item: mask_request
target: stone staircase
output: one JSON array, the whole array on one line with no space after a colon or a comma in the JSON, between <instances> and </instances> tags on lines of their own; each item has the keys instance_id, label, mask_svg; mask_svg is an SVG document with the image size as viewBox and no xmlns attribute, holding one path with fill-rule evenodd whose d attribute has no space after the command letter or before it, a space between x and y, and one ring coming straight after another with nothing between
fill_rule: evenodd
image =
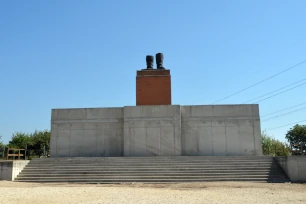
<instances>
[{"instance_id":1,"label":"stone staircase","mask_svg":"<svg viewBox=\"0 0 306 204\"><path fill-rule=\"evenodd\" d=\"M228 156L221 157L215 156L178 156L174 157L120 157L62 158L55 158L33 159L29 163L18 176L15 181L20 182L61 182L84 183L131 183L135 182L146 183L167 183L190 182L217 181L243 181L266 182L289 182L288 178L273 157L265 156L242 156L238 157Z\"/></svg>"}]
</instances>

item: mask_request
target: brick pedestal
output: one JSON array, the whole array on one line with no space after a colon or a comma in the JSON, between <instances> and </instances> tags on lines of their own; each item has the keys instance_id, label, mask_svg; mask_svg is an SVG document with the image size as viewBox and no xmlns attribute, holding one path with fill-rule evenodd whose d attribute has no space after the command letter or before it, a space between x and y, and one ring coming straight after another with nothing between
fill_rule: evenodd
<instances>
[{"instance_id":1,"label":"brick pedestal","mask_svg":"<svg viewBox=\"0 0 306 204\"><path fill-rule=\"evenodd\" d=\"M153 70L143 70L137 71L136 84L136 105L171 105L171 79L170 70L159 70L155 69Z\"/></svg>"}]
</instances>

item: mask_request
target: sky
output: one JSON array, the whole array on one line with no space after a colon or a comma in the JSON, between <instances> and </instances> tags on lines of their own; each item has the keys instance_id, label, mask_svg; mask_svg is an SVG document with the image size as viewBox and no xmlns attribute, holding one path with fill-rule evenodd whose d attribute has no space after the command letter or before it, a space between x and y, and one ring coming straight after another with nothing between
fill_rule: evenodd
<instances>
[{"instance_id":1,"label":"sky","mask_svg":"<svg viewBox=\"0 0 306 204\"><path fill-rule=\"evenodd\" d=\"M164 53L164 66L171 70L172 84L172 104L183 105L232 104L258 103L260 108L261 128L277 139L284 141L286 132L298 121L305 121L298 124L306 124L306 76L306 1L302 0L259 0L255 1L247 0L133 0L126 1L122 0L63 0L43 1L1 0L0 5L0 135L6 144L14 132L32 133L36 130L50 129L51 109L58 108L116 107L136 105L136 71L146 67L145 56L160 52ZM302 105L269 115L268 114L300 104ZM233 94L248 87L249 88L237 94Z\"/></svg>"}]
</instances>

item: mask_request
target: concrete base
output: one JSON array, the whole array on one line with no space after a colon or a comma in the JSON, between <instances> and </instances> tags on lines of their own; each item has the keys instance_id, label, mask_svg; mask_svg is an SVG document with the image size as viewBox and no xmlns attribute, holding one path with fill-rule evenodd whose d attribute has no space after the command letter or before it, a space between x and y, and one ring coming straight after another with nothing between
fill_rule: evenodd
<instances>
[{"instance_id":1,"label":"concrete base","mask_svg":"<svg viewBox=\"0 0 306 204\"><path fill-rule=\"evenodd\" d=\"M289 178L292 182L306 182L306 156L283 156L281 157L276 157L276 159Z\"/></svg>"},{"instance_id":2,"label":"concrete base","mask_svg":"<svg viewBox=\"0 0 306 204\"><path fill-rule=\"evenodd\" d=\"M182 154L181 149L181 113L180 109L181 107L177 105L167 106L161 105L163 106L142 106L124 107L124 156L178 156Z\"/></svg>"},{"instance_id":3,"label":"concrete base","mask_svg":"<svg viewBox=\"0 0 306 204\"><path fill-rule=\"evenodd\" d=\"M262 156L260 121L258 105L208 105L190 106L168 105L159 105L157 106L129 106L121 108L56 109L52 110L51 129L51 157L109 157L132 156Z\"/></svg>"},{"instance_id":4,"label":"concrete base","mask_svg":"<svg viewBox=\"0 0 306 204\"><path fill-rule=\"evenodd\" d=\"M17 161L0 161L0 180L2 180L13 181L23 169L29 162L28 160L21 160Z\"/></svg>"}]
</instances>

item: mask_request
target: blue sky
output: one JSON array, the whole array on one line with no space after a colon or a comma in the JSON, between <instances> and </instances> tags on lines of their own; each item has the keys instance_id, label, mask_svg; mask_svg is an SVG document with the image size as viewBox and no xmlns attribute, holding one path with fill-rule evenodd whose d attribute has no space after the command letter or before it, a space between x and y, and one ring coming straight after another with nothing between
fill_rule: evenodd
<instances>
[{"instance_id":1,"label":"blue sky","mask_svg":"<svg viewBox=\"0 0 306 204\"><path fill-rule=\"evenodd\" d=\"M29 132L50 128L50 114L52 108L111 107L118 107L135 104L135 79L136 71L145 67L145 55L163 52L165 56L165 67L171 69L172 81L172 104L190 105L195 104L210 104L301 62L306 59L306 1L266 0L249 1L205 0L157 0L153 1L141 0L84 1L78 0L29 1L3 0L0 4L0 133L3 137L4 142L8 142L15 131ZM306 78L306 63L302 63L284 73L218 103L219 104L239 104ZM261 116L266 114L306 102L306 85L302 85L289 91L259 102ZM266 121L261 124L262 129L269 129L302 120L306 120L306 108L295 112ZM268 130L269 134L283 141L286 132L291 126ZM265 118L277 116L306 106L300 106Z\"/></svg>"}]
</instances>

